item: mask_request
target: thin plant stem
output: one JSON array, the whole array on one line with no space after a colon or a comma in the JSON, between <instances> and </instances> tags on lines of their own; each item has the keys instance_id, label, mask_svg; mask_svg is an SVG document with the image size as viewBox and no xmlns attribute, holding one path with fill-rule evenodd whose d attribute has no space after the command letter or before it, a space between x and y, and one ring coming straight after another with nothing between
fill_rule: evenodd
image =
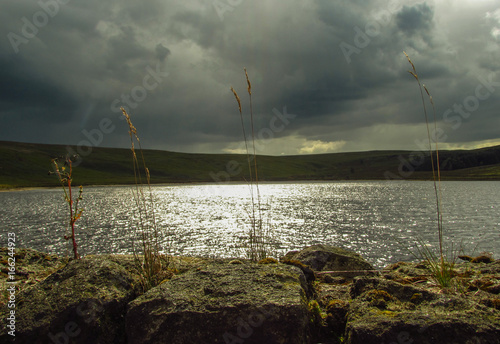
<instances>
[{"instance_id":1,"label":"thin plant stem","mask_svg":"<svg viewBox=\"0 0 500 344\"><path fill-rule=\"evenodd\" d=\"M72 196L71 179L67 177L67 182L69 193L69 201L68 199L70 214L70 221L72 233L71 238L72 238L73 250L75 259L77 259L78 255L77 250L77 246L75 238L75 222L73 214L73 201ZM71 163L70 165L70 174L69 172L70 176L72 171Z\"/></svg>"},{"instance_id":2,"label":"thin plant stem","mask_svg":"<svg viewBox=\"0 0 500 344\"><path fill-rule=\"evenodd\" d=\"M72 239L72 244L74 259L79 259L80 257L77 250L78 246L76 242L75 225L76 221L81 217L83 210L78 208L79 202L82 198L83 187L80 185L78 199L77 197L76 202L73 201L72 186L72 161L70 157L65 157L65 166L59 167L58 162L57 164L58 159L52 159L52 163L54 167L54 172L49 172L49 174L56 174L60 182L64 192L64 198L69 208L69 224L71 228L71 236L65 235L65 240ZM67 171L66 166L69 166Z\"/></svg>"},{"instance_id":3,"label":"thin plant stem","mask_svg":"<svg viewBox=\"0 0 500 344\"><path fill-rule=\"evenodd\" d=\"M261 196L259 186L259 180L255 139L255 134L253 108L251 84L246 68L244 68L247 84L248 85L247 90L249 95L250 107L251 136L252 140L252 157L250 154L247 136L242 112L241 101L236 91L231 86L231 89L237 101L242 129L250 178L249 186L251 199L251 214L249 214L251 225L249 236L249 253L250 259L254 261L258 259L266 256L266 251L264 239L265 234L263 229L263 225L261 201ZM253 158L253 170L251 162Z\"/></svg>"},{"instance_id":4,"label":"thin plant stem","mask_svg":"<svg viewBox=\"0 0 500 344\"><path fill-rule=\"evenodd\" d=\"M142 243L143 257L141 265L145 279L145 290L149 289L153 287L158 283L157 276L163 267L159 253L159 230L157 224L154 208L154 202L149 169L147 168L140 140L137 134L137 130L131 121L130 117L123 107L122 112L126 119L129 127L129 133L131 144L135 186L134 199L138 210L141 232L140 236ZM141 166L144 171L149 193L149 198L145 195L143 185L144 187L143 178L141 172ZM140 165L135 148L135 141L137 142L142 163ZM136 261L140 261L136 253L134 248L134 254Z\"/></svg>"},{"instance_id":5,"label":"thin plant stem","mask_svg":"<svg viewBox=\"0 0 500 344\"><path fill-rule=\"evenodd\" d=\"M235 89L231 86L231 91L232 91L238 104L240 119L244 141L249 172L250 180L248 184L251 198L251 205L252 213L249 217L251 222L251 229L249 242L250 248L250 259L254 260L253 256L253 252L255 252L255 245L254 247L255 239L255 226L256 228L255 219L255 205L253 185L254 178L253 176L251 162L250 154L248 146L248 142L242 112L241 101Z\"/></svg>"},{"instance_id":6,"label":"thin plant stem","mask_svg":"<svg viewBox=\"0 0 500 344\"><path fill-rule=\"evenodd\" d=\"M443 228L442 205L442 197L441 178L439 158L439 153L438 142L437 138L434 139L435 143L436 160L437 174L437 178L438 184L437 189L434 183L435 192L437 192L436 196L437 202L438 225L439 231L439 236L440 252L443 252L443 246L442 248L443 238ZM435 104L434 103L433 98L429 91L425 85L422 85L428 96L433 110L434 128L434 132L437 133L437 124ZM443 258L441 256L441 263L444 264Z\"/></svg>"},{"instance_id":7,"label":"thin plant stem","mask_svg":"<svg viewBox=\"0 0 500 344\"><path fill-rule=\"evenodd\" d=\"M445 266L443 247L443 226L441 206L441 180L439 162L439 156L438 141L435 137L435 142L437 173L437 178L436 175L436 169L433 155L429 122L423 91L423 88L429 97L433 109L434 119L434 127L437 133L437 124L435 108L432 96L425 85L422 86L415 67L409 56L404 51L404 54L412 67L412 70L408 72L414 77L418 84L419 89L423 106L424 113L428 138L429 151L433 176L433 182L436 200L436 206L438 229L438 236L441 267L443 270Z\"/></svg>"},{"instance_id":8,"label":"thin plant stem","mask_svg":"<svg viewBox=\"0 0 500 344\"><path fill-rule=\"evenodd\" d=\"M260 234L262 234L262 220L261 201L259 185L258 171L257 164L257 158L255 144L255 136L254 123L253 108L251 86L251 84L246 68L244 68L247 84L248 85L247 90L249 95L250 113L251 130L252 138L253 154L254 164L255 182L257 197L257 204L259 216L258 223L257 225L254 225L254 236L258 235L256 232L258 227ZM262 241L257 245L262 246ZM262 248L258 247L259 250L262 250ZM254 216L254 223L256 220Z\"/></svg>"}]
</instances>

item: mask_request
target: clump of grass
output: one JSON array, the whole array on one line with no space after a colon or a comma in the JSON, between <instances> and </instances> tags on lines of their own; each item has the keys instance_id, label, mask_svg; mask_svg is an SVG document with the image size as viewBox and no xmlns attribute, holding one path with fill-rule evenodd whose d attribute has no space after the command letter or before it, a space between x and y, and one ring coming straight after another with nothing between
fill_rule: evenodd
<instances>
[{"instance_id":1,"label":"clump of grass","mask_svg":"<svg viewBox=\"0 0 500 344\"><path fill-rule=\"evenodd\" d=\"M449 288L453 287L454 283L454 278L456 274L455 270L456 258L449 259L445 257L439 257L427 246L421 242L419 247L417 246L420 254L425 260L426 265L430 272L432 280L438 285L442 288Z\"/></svg>"},{"instance_id":2,"label":"clump of grass","mask_svg":"<svg viewBox=\"0 0 500 344\"><path fill-rule=\"evenodd\" d=\"M74 259L80 259L77 249L78 246L76 242L75 231L75 224L78 219L80 219L84 209L78 207L80 199L82 201L83 186L79 186L79 192L76 200L73 200L72 175L73 170L72 167L72 157L65 157L62 165L59 164L59 158L52 159L51 162L54 170L49 172L49 174L55 174L60 182L64 192L64 197L69 209L69 226L71 229L71 235L67 234L63 237L67 240L71 239L73 249Z\"/></svg>"},{"instance_id":3,"label":"clump of grass","mask_svg":"<svg viewBox=\"0 0 500 344\"><path fill-rule=\"evenodd\" d=\"M168 264L168 256L161 257L159 241L160 233L157 223L154 208L155 204L153 198L153 193L151 188L150 173L146 165L139 137L137 131L125 109L121 108L123 114L129 127L134 175L135 187L133 194L138 213L140 231L139 235L141 242L143 255L141 259L136 251L134 245L134 256L139 265L143 275L144 281L144 289L147 290L157 285L163 280L163 276ZM140 157L138 158L135 146L137 142ZM145 190L147 184L147 192Z\"/></svg>"},{"instance_id":4,"label":"clump of grass","mask_svg":"<svg viewBox=\"0 0 500 344\"><path fill-rule=\"evenodd\" d=\"M257 263L260 264L264 265L269 264L277 264L279 263L276 259L269 257L267 258L262 259Z\"/></svg>"},{"instance_id":5,"label":"clump of grass","mask_svg":"<svg viewBox=\"0 0 500 344\"><path fill-rule=\"evenodd\" d=\"M249 97L251 132L252 153L250 150L242 110L241 99L236 91L232 86L230 89L234 95L238 105L243 136L244 140L250 180L248 181L251 199L251 209L249 213L250 225L248 245L248 256L250 260L257 262L268 257L270 253L269 244L267 239L270 233L270 222L264 223L261 204L261 196L259 186L259 179L256 150L255 145L255 137L252 95L252 90L251 83L246 68L244 68L245 75L247 83L247 90Z\"/></svg>"},{"instance_id":6,"label":"clump of grass","mask_svg":"<svg viewBox=\"0 0 500 344\"><path fill-rule=\"evenodd\" d=\"M414 64L406 52L403 52L412 68L408 72L414 77L417 82L419 89L423 106L423 110L425 118L428 140L429 152L431 163L436 204L437 225L438 229L439 256L433 253L427 246L423 245L417 246L420 254L425 258L429 265L434 280L442 287L449 287L454 276L453 271L455 260L448 260L444 254L443 243L443 227L442 204L441 178L440 169L438 141L436 137L434 138L435 146L434 151L432 147L432 140L427 109L424 96L424 90L427 95L431 104L433 112L434 131L437 132L437 127L436 112L433 98L426 86L421 83ZM434 163L434 152L436 156L436 163Z\"/></svg>"}]
</instances>

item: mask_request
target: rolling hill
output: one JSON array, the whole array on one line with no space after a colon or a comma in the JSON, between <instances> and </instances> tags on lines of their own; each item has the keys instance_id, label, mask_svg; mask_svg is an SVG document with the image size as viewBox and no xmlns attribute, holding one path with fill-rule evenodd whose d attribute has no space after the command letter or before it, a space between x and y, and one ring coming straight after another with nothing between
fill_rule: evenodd
<instances>
[{"instance_id":1,"label":"rolling hill","mask_svg":"<svg viewBox=\"0 0 500 344\"><path fill-rule=\"evenodd\" d=\"M424 180L432 178L431 162L428 153L404 151L370 151L362 152L288 156L257 156L259 171L259 180L272 181L332 180L375 180L398 179ZM249 180L248 165L245 155L223 154L193 154L154 150L143 150L144 155L153 183L180 183L242 181ZM58 186L57 178L48 175L52 158L64 156L69 148L76 152L75 146L37 144L0 141L0 188L34 187L41 186ZM73 176L74 184L93 185L127 184L134 183L131 153L129 149L93 147L91 153L76 160ZM500 146L471 150L439 151L443 180L500 180Z\"/></svg>"}]
</instances>

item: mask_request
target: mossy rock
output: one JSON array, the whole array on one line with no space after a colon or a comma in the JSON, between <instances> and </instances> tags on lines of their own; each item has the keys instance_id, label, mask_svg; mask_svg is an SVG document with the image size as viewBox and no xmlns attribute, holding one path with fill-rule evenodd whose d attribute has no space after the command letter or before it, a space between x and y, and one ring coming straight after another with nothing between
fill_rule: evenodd
<instances>
[{"instance_id":1,"label":"mossy rock","mask_svg":"<svg viewBox=\"0 0 500 344\"><path fill-rule=\"evenodd\" d=\"M402 302L416 301L414 294L420 294L419 301L429 301L435 299L436 295L426 290L410 285L404 285L400 283L389 280L386 280L382 278L368 277L357 277L351 286L349 292L352 299L362 296L370 295L373 296L372 298L377 295L386 301L395 300ZM371 301L365 298L366 301Z\"/></svg>"},{"instance_id":2,"label":"mossy rock","mask_svg":"<svg viewBox=\"0 0 500 344\"><path fill-rule=\"evenodd\" d=\"M376 289L374 289L364 293L363 296L364 300L368 301L368 304L373 307L378 307L376 308L384 309L387 307L387 303L391 301L394 301L396 299L394 297L384 290Z\"/></svg>"},{"instance_id":3,"label":"mossy rock","mask_svg":"<svg viewBox=\"0 0 500 344\"><path fill-rule=\"evenodd\" d=\"M24 343L49 343L53 342L76 343L125 343L125 321L126 305L140 293L140 277L133 272L134 266L133 261L120 261L118 257L104 256L95 256L74 260L39 283L16 294L16 341ZM3 325L0 331L0 343L10 338ZM0 312L2 319L6 316L6 308L2 308Z\"/></svg>"},{"instance_id":4,"label":"mossy rock","mask_svg":"<svg viewBox=\"0 0 500 344\"><path fill-rule=\"evenodd\" d=\"M257 263L260 264L278 264L278 261L276 259L269 257L267 258L262 259Z\"/></svg>"},{"instance_id":5,"label":"mossy rock","mask_svg":"<svg viewBox=\"0 0 500 344\"><path fill-rule=\"evenodd\" d=\"M358 271L374 270L373 266L364 259L359 254L342 248L326 245L314 245L297 252L290 252L281 260L296 260L306 265L316 272L325 271L345 271L347 272L340 275L344 276L352 277L365 273Z\"/></svg>"},{"instance_id":6,"label":"mossy rock","mask_svg":"<svg viewBox=\"0 0 500 344\"><path fill-rule=\"evenodd\" d=\"M434 292L413 286L399 283L381 278L357 278L351 287L350 295L353 299L350 305L345 333L348 344L387 343L395 342L431 344L436 343L462 344L485 343L500 343L500 312L493 308L462 296Z\"/></svg>"},{"instance_id":7,"label":"mossy rock","mask_svg":"<svg viewBox=\"0 0 500 344\"><path fill-rule=\"evenodd\" d=\"M127 316L127 336L130 343L290 343L309 343L309 321L308 302L305 291L306 283L303 273L296 267L279 264L212 264L180 275L152 289L129 304Z\"/></svg>"},{"instance_id":8,"label":"mossy rock","mask_svg":"<svg viewBox=\"0 0 500 344\"><path fill-rule=\"evenodd\" d=\"M499 322L485 313L478 316L471 311L467 312L443 312L443 309L433 309L429 308L427 312L423 311L413 312L397 312L386 310L369 311L358 308L355 312L363 312L363 315L355 320L348 319L346 330L346 343L351 344L384 343L408 343L431 344L439 343L446 344L499 344L500 340L498 336L499 330Z\"/></svg>"},{"instance_id":9,"label":"mossy rock","mask_svg":"<svg viewBox=\"0 0 500 344\"><path fill-rule=\"evenodd\" d=\"M350 305L348 301L338 299L334 299L329 302L326 308L327 317L326 320L327 325L334 336L340 337L344 334L347 321L347 316L349 309Z\"/></svg>"},{"instance_id":10,"label":"mossy rock","mask_svg":"<svg viewBox=\"0 0 500 344\"><path fill-rule=\"evenodd\" d=\"M56 255L41 252L27 248L17 248L14 256L15 260L16 274L14 275L17 292L30 287L39 282L68 263L68 259L60 257ZM5 291L7 290L8 273L9 269L8 260L10 257L8 247L0 247L0 290ZM3 292L0 295L0 308L7 302L7 293Z\"/></svg>"}]
</instances>

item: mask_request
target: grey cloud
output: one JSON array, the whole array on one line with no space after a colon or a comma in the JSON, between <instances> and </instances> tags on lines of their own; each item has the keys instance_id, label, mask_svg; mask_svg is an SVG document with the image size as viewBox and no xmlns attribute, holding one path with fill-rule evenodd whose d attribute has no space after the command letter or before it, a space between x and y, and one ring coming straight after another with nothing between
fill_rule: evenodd
<instances>
[{"instance_id":1,"label":"grey cloud","mask_svg":"<svg viewBox=\"0 0 500 344\"><path fill-rule=\"evenodd\" d=\"M408 34L413 34L419 31L427 31L431 29L433 25L433 21L434 13L433 9L426 3L422 3L414 6L404 6L400 12L396 16L398 28Z\"/></svg>"},{"instance_id":2,"label":"grey cloud","mask_svg":"<svg viewBox=\"0 0 500 344\"><path fill-rule=\"evenodd\" d=\"M171 52L168 48L164 47L160 42L156 47L155 49L157 56L157 57L162 63L171 53Z\"/></svg>"},{"instance_id":3,"label":"grey cloud","mask_svg":"<svg viewBox=\"0 0 500 344\"><path fill-rule=\"evenodd\" d=\"M386 1L361 1L335 2L323 0L241 2L221 19L210 2L200 1L157 0L139 4L132 0L92 0L85 2L69 2L16 54L6 38L8 32L20 33L23 15L28 18L41 8L35 3L8 2L0 15L0 71L0 119L14 129L0 129L0 139L27 141L76 143L85 138L81 131L97 128L102 118L110 118L117 129L103 138L102 146L126 146L126 128L113 104L128 97L132 102L131 115L146 147L187 151L219 152L242 141L237 105L228 87L235 86L244 104L245 118L248 122L248 98L243 67L247 68L253 87L252 93L256 129L267 128L276 108L281 111L284 106L297 117L281 131L273 133L274 138L329 141L346 140L344 150L385 147L392 137L396 148L409 148L419 131L415 126L423 125L420 98L415 82L407 72L409 65L402 54L405 49L415 62L420 76L433 92L440 122L444 111L474 93L478 76L499 69L491 29L495 22L484 20L486 13L494 10L490 4L470 5L456 0L447 12L436 2L401 2L385 21L377 21L377 15L389 7ZM447 122L449 142L470 142L495 138L496 110L500 96L496 90L457 130L450 129ZM343 41L355 47L355 36L370 23L378 23L378 32L368 37L367 44L353 55L349 64L339 46ZM384 126L397 129L398 133L382 134ZM151 70L158 70L168 76L151 77ZM473 37L465 35L469 29Z\"/></svg>"}]
</instances>

